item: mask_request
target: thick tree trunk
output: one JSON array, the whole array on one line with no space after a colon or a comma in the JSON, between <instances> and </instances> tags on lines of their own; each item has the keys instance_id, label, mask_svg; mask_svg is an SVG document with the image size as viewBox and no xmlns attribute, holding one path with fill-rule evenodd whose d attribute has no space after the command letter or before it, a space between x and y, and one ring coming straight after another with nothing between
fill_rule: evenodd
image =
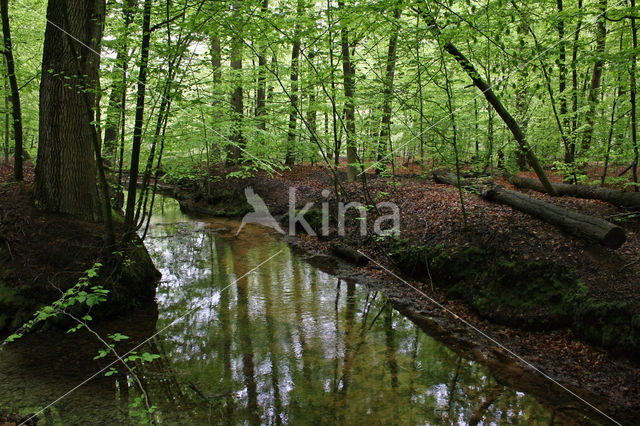
<instances>
[{"instance_id":1,"label":"thick tree trunk","mask_svg":"<svg viewBox=\"0 0 640 426\"><path fill-rule=\"evenodd\" d=\"M350 57L349 33L346 22L346 19L341 19L341 45L343 72L345 103L344 109L346 126L347 174L348 181L355 181L357 173L357 157L355 127L355 101L354 97L355 87L355 70ZM344 1L338 1L339 8L344 11Z\"/></svg>"},{"instance_id":2,"label":"thick tree trunk","mask_svg":"<svg viewBox=\"0 0 640 426\"><path fill-rule=\"evenodd\" d=\"M309 100L309 104L308 109L306 115L306 120L308 124L308 128L310 135L310 140L313 144L317 146L319 145L319 141L317 137L317 116L316 93L315 84L311 81L307 86L306 91L308 94ZM309 62L313 63L316 53L313 49L308 55ZM315 156L312 157L314 160Z\"/></svg>"},{"instance_id":3,"label":"thick tree trunk","mask_svg":"<svg viewBox=\"0 0 640 426\"><path fill-rule=\"evenodd\" d=\"M565 151L564 162L568 165L573 165L575 158L575 150L577 142L578 114L578 72L577 68L579 44L579 40L582 24L582 0L578 0L577 6L578 10L578 19L575 30L573 34L573 43L571 59L571 73L572 89L571 93L572 101L571 119L572 123L571 127L572 131L567 145L569 145Z\"/></svg>"},{"instance_id":4,"label":"thick tree trunk","mask_svg":"<svg viewBox=\"0 0 640 426\"><path fill-rule=\"evenodd\" d=\"M597 186L577 184L577 185L562 183L555 183L553 185L558 195L589 199L596 199L608 202L617 206L631 208L640 208L640 193L614 190ZM531 189L540 192L546 192L544 188L537 180L518 176L510 176L508 181L517 187Z\"/></svg>"},{"instance_id":5,"label":"thick tree trunk","mask_svg":"<svg viewBox=\"0 0 640 426\"><path fill-rule=\"evenodd\" d=\"M14 179L20 182L23 178L23 142L22 119L20 97L15 71L15 67L13 55L10 27L8 12L8 0L0 0L0 10L4 43L7 71L11 92L12 109L14 136L15 145L14 148Z\"/></svg>"},{"instance_id":6,"label":"thick tree trunk","mask_svg":"<svg viewBox=\"0 0 640 426\"><path fill-rule=\"evenodd\" d=\"M566 93L567 77L566 51L565 28L565 18L563 15L563 0L557 0L557 8L558 16L557 20L558 40L558 86L560 109L560 116L562 120L562 127L566 130L568 127L568 121L567 117L568 109L568 105ZM570 152L570 142L565 138L564 140L565 158L567 157L567 153Z\"/></svg>"},{"instance_id":7,"label":"thick tree trunk","mask_svg":"<svg viewBox=\"0 0 640 426\"><path fill-rule=\"evenodd\" d=\"M4 106L5 110L4 114L5 118L5 136L4 155L5 163L8 163L9 159L10 133L10 114L9 110L10 96L8 77L6 70L6 59L7 58L3 57L4 70Z\"/></svg>"},{"instance_id":8,"label":"thick tree trunk","mask_svg":"<svg viewBox=\"0 0 640 426\"><path fill-rule=\"evenodd\" d=\"M87 220L96 220L99 216L99 203L96 185L96 162L93 144L92 123L94 118L87 106L87 98L90 106L94 104L93 90L97 81L100 57L91 50L96 50L100 42L101 26L105 11L104 0L50 0L48 5L40 89L39 141L34 193L37 206L50 211L72 214ZM85 78L77 78L79 68ZM79 40L74 46L70 46L71 40Z\"/></svg>"},{"instance_id":9,"label":"thick tree trunk","mask_svg":"<svg viewBox=\"0 0 640 426\"><path fill-rule=\"evenodd\" d=\"M523 133L526 137L528 125L527 111L528 109L528 89L529 75L526 67L517 72L516 88L517 92L515 98L515 108L517 119L519 122ZM520 171L527 171L527 166L526 153L520 148L515 151L515 156L516 162ZM517 30L520 38L524 40L527 33L528 27L523 17L522 22L518 25ZM525 43L519 45L519 55L524 56Z\"/></svg>"},{"instance_id":10,"label":"thick tree trunk","mask_svg":"<svg viewBox=\"0 0 640 426\"><path fill-rule=\"evenodd\" d=\"M216 33L210 34L211 44L211 57L213 74L212 85L213 100L212 102L214 118L216 122L220 121L222 118L222 112L220 99L223 95L222 80L222 60L221 43L219 35Z\"/></svg>"},{"instance_id":11,"label":"thick tree trunk","mask_svg":"<svg viewBox=\"0 0 640 426\"><path fill-rule=\"evenodd\" d=\"M606 247L617 249L627 240L623 229L602 219L574 212L550 203L534 199L515 191L508 190L499 185L485 188L478 185L475 189L480 192L485 199L507 205L517 210L528 214L550 224L554 225L572 235L594 241ZM447 171L437 171L433 173L435 182L457 186L457 177Z\"/></svg>"},{"instance_id":12,"label":"thick tree trunk","mask_svg":"<svg viewBox=\"0 0 640 426\"><path fill-rule=\"evenodd\" d=\"M623 229L602 219L574 212L547 202L533 199L515 191L508 190L498 185L490 189L483 194L483 198L509 205L515 209L531 215L546 222L554 225L577 237L584 237L597 242L606 247L617 249L627 240Z\"/></svg>"}]
</instances>

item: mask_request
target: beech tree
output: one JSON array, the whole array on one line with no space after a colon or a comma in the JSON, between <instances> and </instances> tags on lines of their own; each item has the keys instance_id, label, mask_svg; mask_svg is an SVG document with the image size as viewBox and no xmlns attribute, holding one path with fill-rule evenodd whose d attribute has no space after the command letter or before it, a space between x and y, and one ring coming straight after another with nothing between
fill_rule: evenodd
<instances>
[{"instance_id":1,"label":"beech tree","mask_svg":"<svg viewBox=\"0 0 640 426\"><path fill-rule=\"evenodd\" d=\"M101 27L105 12L105 0L50 0L47 9L47 21L43 53L39 105L39 138L34 193L37 206L49 211L67 213L88 220L97 220L101 217L96 178L96 159L94 147L93 111L100 59L98 52L102 34Z\"/></svg>"},{"instance_id":2,"label":"beech tree","mask_svg":"<svg viewBox=\"0 0 640 426\"><path fill-rule=\"evenodd\" d=\"M12 113L15 144L14 147L14 179L20 182L23 178L23 140L22 117L20 97L15 70L14 58L9 19L8 6L8 0L0 0L0 10L4 43L4 52L7 71L11 92Z\"/></svg>"}]
</instances>

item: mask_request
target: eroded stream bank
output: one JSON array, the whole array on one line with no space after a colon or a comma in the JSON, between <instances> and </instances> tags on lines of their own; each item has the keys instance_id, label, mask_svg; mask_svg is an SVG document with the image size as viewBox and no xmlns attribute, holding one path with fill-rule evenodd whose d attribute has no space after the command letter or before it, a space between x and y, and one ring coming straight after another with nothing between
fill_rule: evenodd
<instances>
[{"instance_id":1,"label":"eroded stream bank","mask_svg":"<svg viewBox=\"0 0 640 426\"><path fill-rule=\"evenodd\" d=\"M515 424L588 423L589 410L575 401L568 403L559 390L512 364L493 355L487 365L474 361L483 348L463 347L453 331L435 328L432 314L413 311L407 302L401 308L446 342L445 346L396 310L374 283L357 277L325 257L306 259L294 252L280 237L250 224L235 238L238 220L184 217L173 199L160 198L146 245L163 277L157 292L157 307L99 327L121 332L139 341L160 331L141 351L161 354L161 359L137 367L152 403L158 406L158 417L164 424L259 423L347 424L390 423L398 424L504 422ZM80 334L69 337L56 333L30 336L0 352L0 408L21 413L37 412L98 370L91 358L98 348L88 336ZM137 393L122 376L98 377L40 414L42 424L123 423L132 412L128 405ZM395 302L402 302L404 296L396 294Z\"/></svg>"}]
</instances>

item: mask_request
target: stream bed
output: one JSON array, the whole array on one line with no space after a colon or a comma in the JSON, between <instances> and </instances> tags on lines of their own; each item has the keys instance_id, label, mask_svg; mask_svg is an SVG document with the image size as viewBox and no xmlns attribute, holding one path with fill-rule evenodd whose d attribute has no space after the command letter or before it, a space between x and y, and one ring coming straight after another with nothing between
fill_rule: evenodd
<instances>
[{"instance_id":1,"label":"stream bed","mask_svg":"<svg viewBox=\"0 0 640 426\"><path fill-rule=\"evenodd\" d=\"M117 331L130 337L130 345L152 338L136 351L160 355L153 362L136 365L136 371L162 425L250 424L563 424L568 419L556 409L546 406L536 396L498 382L484 365L467 359L431 337L394 309L382 293L312 266L294 252L280 236L258 226L246 225L236 237L239 221L217 218L194 218L183 215L174 199L159 197L145 243L162 277L157 290L157 305L96 327L101 334ZM71 333L52 331L42 335L29 335L0 351L0 412L37 413L41 424L137 424L136 410L131 404L140 392L123 373L107 376L98 372L107 362L93 359L100 346L88 332ZM590 423L590 419L572 412L576 424ZM91 378L85 385L73 390L79 384Z\"/></svg>"}]
</instances>

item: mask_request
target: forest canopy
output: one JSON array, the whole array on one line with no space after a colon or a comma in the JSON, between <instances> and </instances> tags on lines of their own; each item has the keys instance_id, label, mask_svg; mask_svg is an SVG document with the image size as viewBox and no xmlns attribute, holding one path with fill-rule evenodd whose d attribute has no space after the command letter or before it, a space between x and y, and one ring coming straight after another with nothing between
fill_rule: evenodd
<instances>
[{"instance_id":1,"label":"forest canopy","mask_svg":"<svg viewBox=\"0 0 640 426\"><path fill-rule=\"evenodd\" d=\"M517 124L533 154L574 181L586 181L585 164L597 163L609 184L635 175L638 156L635 125L637 38L635 1L596 0L521 2L503 0L478 2L406 1L262 1L118 0L106 2L101 42L94 54L100 53L99 84L95 90L95 120L106 166L115 173L130 168L132 151L143 52L145 10L149 9L144 108L139 138L141 170L149 160L155 168L160 160L163 171L177 176L195 173L195 166L223 161L244 164L246 172L256 168L271 169L303 162L336 164L342 155L349 164L349 179L358 171L374 167L382 171L402 158L404 162L454 164L457 159L485 172L501 167L514 171L528 168L525 150L480 89L474 87L470 73L448 47L453 46L472 64L475 75L485 82ZM38 145L39 95L47 2L32 0L9 1L16 78L21 97L24 147L34 157ZM4 157L11 155L14 130L7 119ZM5 113L9 119L11 94L5 67Z\"/></svg>"}]
</instances>

